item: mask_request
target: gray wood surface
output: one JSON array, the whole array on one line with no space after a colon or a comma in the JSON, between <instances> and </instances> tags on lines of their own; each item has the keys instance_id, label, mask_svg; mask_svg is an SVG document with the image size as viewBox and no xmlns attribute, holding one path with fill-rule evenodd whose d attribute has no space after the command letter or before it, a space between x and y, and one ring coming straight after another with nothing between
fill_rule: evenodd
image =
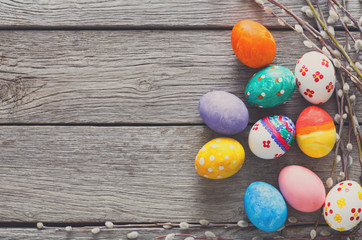
<instances>
[{"instance_id":1,"label":"gray wood surface","mask_svg":"<svg viewBox=\"0 0 362 240\"><path fill-rule=\"evenodd\" d=\"M174 0L162 1L164 0L116 0L112 1L82 0L77 1L69 0L39 0L35 1L27 0L23 1L5 0L0 0L0 27L4 28L25 27L58 27L62 28L66 27L97 28L107 27L120 28L160 28L192 27L196 28L203 27L225 27L230 28L238 21L244 19L256 20L268 26L275 27L280 27L276 20L259 8L253 0L230 0L226 1L210 0L196 0L192 1ZM295 0L283 0L282 2L300 16L302 16L300 10L303 5L306 5L305 1ZM362 9L361 3L356 0L347 2L347 7L358 20ZM276 10L279 14L281 10Z\"/></svg>"},{"instance_id":2,"label":"gray wood surface","mask_svg":"<svg viewBox=\"0 0 362 240\"><path fill-rule=\"evenodd\" d=\"M302 213L288 207L288 217L293 216L306 225L287 227L283 232L265 233L253 227L225 229L221 228L184 230L143 227L105 230L94 236L89 230L77 230L70 233L53 229L39 230L35 228L36 222L43 222L47 225L64 226L102 225L106 220L118 223L154 223L187 221L194 224L203 218L215 223L233 223L246 218L243 205L243 195L247 186L253 181L265 181L277 187L277 177L283 167L293 164L305 166L316 172L324 183L328 177L334 157L332 153L322 159L313 159L303 154L296 144L281 158L269 161L256 158L248 148L247 139L251 124L266 115L277 114L287 115L295 121L302 110L309 105L296 90L292 98L281 106L271 109L260 109L249 106L250 120L248 128L234 137L243 145L246 152L245 164L238 173L229 179L214 181L199 176L194 169L194 159L199 149L208 141L219 136L203 125L197 109L200 97L210 90L224 90L235 94L245 102L243 94L247 82L256 71L241 64L232 51L230 43L231 28L237 22L244 19L255 20L267 26L275 37L278 49L274 63L293 69L298 58L309 50L302 45L302 38L278 25L277 21L258 7L253 0L239 1L196 0L192 1L172 0L104 0L23 0L0 0L0 239L126 239L126 234L134 230L139 231L139 240L150 240L158 236L179 232L203 235L205 230L212 230L218 237L248 239L257 236L268 238L279 237L308 237L318 213ZM351 179L357 179L361 174L355 146L351 154L355 160L348 174ZM347 3L352 14L358 19L362 11L362 4L356 0ZM302 16L300 9L306 2L296 0L284 1L297 15ZM322 106L332 117L336 112L334 95L332 100ZM361 120L361 97L357 95L356 113ZM334 232L323 224L317 231L328 230ZM337 176L342 167L340 162L336 168ZM338 38L343 38L342 32L337 32Z\"/></svg>"},{"instance_id":3,"label":"gray wood surface","mask_svg":"<svg viewBox=\"0 0 362 240\"><path fill-rule=\"evenodd\" d=\"M219 228L201 228L183 230L177 229L166 230L161 228L137 228L115 229L105 229L95 236L88 230L75 230L71 232L60 231L55 229L45 230L39 230L31 228L20 229L8 228L0 229L0 238L4 240L11 240L15 239L20 240L26 240L30 239L35 240L46 239L50 240L67 239L93 239L108 239L127 240L126 234L136 230L139 234L137 240L150 240L157 237L173 233L194 234L200 236L205 236L205 231L212 231L217 237L224 238L236 238L241 240L250 239L254 237L264 237L265 240L273 238L277 239L281 234L285 237L302 237L306 239L310 236L309 233L313 227L311 226L295 226L291 227L287 227L281 232L268 233L260 231L253 227L243 228L235 227L227 229ZM320 226L317 231L319 237L321 231L330 231L333 235L337 235L341 236L341 233L338 233L325 226ZM182 240L186 238L186 236L178 236L173 240ZM328 239L337 239L329 237Z\"/></svg>"},{"instance_id":4,"label":"gray wood surface","mask_svg":"<svg viewBox=\"0 0 362 240\"><path fill-rule=\"evenodd\" d=\"M246 103L250 112L250 122L254 122L267 115L276 114L284 114L295 120L300 112L309 104L296 89L292 98L283 105L273 109L258 109L247 104L243 95L247 81L259 70L246 67L235 56L230 45L230 30L225 31L14 31L3 31L0 37L0 104L0 123L107 123L172 124L188 123L202 124L198 111L198 101L202 95L212 90L222 90L234 93ZM296 62L304 53L311 51L302 44L303 39L295 33L287 31L272 31L276 40L278 49L274 64L286 66L294 72ZM336 112L335 97L322 106L333 116ZM361 118L361 98L357 98L356 113Z\"/></svg>"},{"instance_id":5,"label":"gray wood surface","mask_svg":"<svg viewBox=\"0 0 362 240\"><path fill-rule=\"evenodd\" d=\"M224 180L214 181L199 176L194 169L194 159L200 148L208 141L218 136L204 126L127 127L15 126L0 127L1 158L0 179L1 205L0 212L1 220L7 222L64 222L68 223L85 222L102 222L108 220L116 222L152 222L185 221L196 222L203 218L215 222L235 222L245 215L243 205L243 195L247 186L253 181L265 181L277 187L278 174L283 167L293 164L305 166L316 172L324 182L329 175L333 158L332 153L322 159L312 159L301 153L296 144L281 158L269 161L256 158L250 151L247 145L247 138L250 127L235 138L244 146L246 153L245 164L235 176ZM289 216L295 216L302 221L314 221L316 213L308 214L289 209ZM362 172L356 160L350 171L351 179L357 178Z\"/></svg>"}]
</instances>

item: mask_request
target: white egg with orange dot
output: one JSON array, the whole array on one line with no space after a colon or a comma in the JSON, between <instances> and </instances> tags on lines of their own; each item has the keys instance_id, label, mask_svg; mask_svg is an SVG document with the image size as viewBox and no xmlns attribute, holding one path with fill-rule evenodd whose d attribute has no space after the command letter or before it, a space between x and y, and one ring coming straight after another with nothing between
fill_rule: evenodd
<instances>
[{"instance_id":1,"label":"white egg with orange dot","mask_svg":"<svg viewBox=\"0 0 362 240\"><path fill-rule=\"evenodd\" d=\"M227 178L235 174L242 166L244 162L245 158L245 153L244 149L241 144L237 141L231 138L223 137L219 137L221 138L216 138L210 141L203 146L198 153L195 160L195 169L197 173L206 178L213 179L222 179Z\"/></svg>"}]
</instances>

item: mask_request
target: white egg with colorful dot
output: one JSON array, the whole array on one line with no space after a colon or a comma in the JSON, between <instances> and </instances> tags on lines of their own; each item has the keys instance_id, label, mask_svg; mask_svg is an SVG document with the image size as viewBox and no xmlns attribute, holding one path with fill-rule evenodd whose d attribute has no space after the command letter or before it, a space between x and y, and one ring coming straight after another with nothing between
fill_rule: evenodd
<instances>
[{"instance_id":1,"label":"white egg with colorful dot","mask_svg":"<svg viewBox=\"0 0 362 240\"><path fill-rule=\"evenodd\" d=\"M282 156L286 152L287 152L295 140L295 126L291 119L285 116L279 115L275 115L273 116L269 116L259 120L254 124L249 133L248 143L251 151L259 158L267 159L271 159L276 158Z\"/></svg>"},{"instance_id":2,"label":"white egg with colorful dot","mask_svg":"<svg viewBox=\"0 0 362 240\"><path fill-rule=\"evenodd\" d=\"M305 54L301 57L295 67L296 85L301 95L308 101L313 104L322 104L328 101L332 95L335 87L336 77L334 66L329 58L320 52L313 51Z\"/></svg>"},{"instance_id":3,"label":"white egg with colorful dot","mask_svg":"<svg viewBox=\"0 0 362 240\"><path fill-rule=\"evenodd\" d=\"M346 231L352 229L360 223L362 216L362 189L360 185L355 181L347 180L339 183L332 188L326 197L324 206L323 213L325 220L330 227L338 231Z\"/></svg>"}]
</instances>

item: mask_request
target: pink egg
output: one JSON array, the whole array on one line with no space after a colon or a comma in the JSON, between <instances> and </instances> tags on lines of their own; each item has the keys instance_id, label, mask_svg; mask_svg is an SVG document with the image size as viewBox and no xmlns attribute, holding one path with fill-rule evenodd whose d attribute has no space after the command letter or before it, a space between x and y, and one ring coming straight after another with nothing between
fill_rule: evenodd
<instances>
[{"instance_id":1,"label":"pink egg","mask_svg":"<svg viewBox=\"0 0 362 240\"><path fill-rule=\"evenodd\" d=\"M324 203L325 199L326 193L323 183L319 177L315 173L305 167L294 165L283 168L279 175L279 187L281 192L288 204L297 210L303 212L313 212L321 208Z\"/></svg>"}]
</instances>

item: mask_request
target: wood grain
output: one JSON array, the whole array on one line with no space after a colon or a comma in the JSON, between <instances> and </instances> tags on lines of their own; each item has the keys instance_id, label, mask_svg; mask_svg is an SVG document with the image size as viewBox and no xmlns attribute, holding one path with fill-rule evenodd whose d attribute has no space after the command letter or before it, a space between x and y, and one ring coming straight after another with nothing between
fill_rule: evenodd
<instances>
[{"instance_id":1,"label":"wood grain","mask_svg":"<svg viewBox=\"0 0 362 240\"><path fill-rule=\"evenodd\" d=\"M15 239L20 240L30 239L35 240L46 239L50 240L67 239L112 239L123 240L127 239L126 234L136 230L139 234L137 240L150 240L160 236L164 236L173 233L194 234L200 236L205 236L205 231L212 231L217 237L221 237L225 239L235 238L236 239L251 239L256 236L268 239L279 236L294 238L298 237L309 238L312 226L298 226L296 227L289 227L280 232L269 233L258 230L253 227L243 228L236 227L227 229L219 228L187 229L188 230L172 229L168 230L156 228L137 228L115 229L105 229L95 236L88 230L75 230L71 232L52 230L40 230L29 228L22 229L8 228L0 229L0 237L4 240L11 240ZM317 231L319 236L321 231L326 230L334 234L339 235L344 233L338 233L325 226L320 226ZM187 237L176 236L174 240L182 240Z\"/></svg>"},{"instance_id":2,"label":"wood grain","mask_svg":"<svg viewBox=\"0 0 362 240\"><path fill-rule=\"evenodd\" d=\"M202 124L198 111L198 101L202 95L212 90L222 90L232 92L246 102L243 94L247 82L257 70L246 67L235 57L230 45L230 31L14 31L3 31L0 38L0 123L52 123L57 124L61 123L152 124ZM294 71L297 59L310 49L302 47L302 39L297 35L293 35L293 42L289 31L272 31L277 43L278 49L274 64L283 65ZM251 123L269 114L284 114L296 121L299 113L310 104L295 90L293 97L283 105L270 109L260 109L248 105ZM336 112L335 101L333 96L330 101L322 106L333 116ZM361 120L361 98L357 98L356 111Z\"/></svg>"},{"instance_id":3,"label":"wood grain","mask_svg":"<svg viewBox=\"0 0 362 240\"><path fill-rule=\"evenodd\" d=\"M109 27L116 28L175 28L179 27L206 28L213 28L217 27L230 28L238 21L246 19L257 21L269 27L281 27L277 22L275 18L267 14L252 0L248 1L232 0L227 1L207 0L197 0L193 1L173 0L164 1L160 0L117 0L109 1L87 0L64 0L60 1L54 0L39 0L35 1L29 0L24 1L4 0L0 0L0 28L6 28L27 27L66 28L64 27L95 28ZM300 10L303 5L307 5L305 1L295 0L285 0L281 1L298 15L303 16ZM362 8L361 4L357 1L347 1L347 7L356 19L359 19ZM281 10L274 9L279 15ZM293 26L295 22L291 22Z\"/></svg>"},{"instance_id":4,"label":"wood grain","mask_svg":"<svg viewBox=\"0 0 362 240\"><path fill-rule=\"evenodd\" d=\"M312 159L303 154L295 144L288 153L276 160L264 160L256 158L249 150L247 143L249 128L235 137L244 147L246 154L245 164L235 176L224 180L214 181L199 176L194 169L194 159L199 149L208 141L218 136L204 126L124 127L87 127L7 126L0 128L1 157L0 182L0 214L2 222L64 222L68 223L85 222L103 222L107 220L118 222L178 222L183 221L196 222L203 218L215 222L235 222L245 216L243 205L243 195L247 186L253 181L264 181L277 186L277 180L280 170L287 165L296 164L308 167L319 175L324 183L327 179L333 159L332 153L322 159ZM301 221L314 221L317 213L305 214L289 208L289 216L295 216ZM356 160L350 170L350 179L357 179L362 172ZM342 168L338 164L337 171Z\"/></svg>"},{"instance_id":5,"label":"wood grain","mask_svg":"<svg viewBox=\"0 0 362 240\"><path fill-rule=\"evenodd\" d=\"M147 240L173 232L181 232L203 235L205 230L211 230L219 237L249 239L255 236L276 238L280 233L265 233L253 227L224 229L192 229L132 228L105 230L94 236L87 230L70 232L35 229L35 222L54 223L58 225L102 224L108 220L118 223L197 222L202 218L215 222L234 222L246 218L243 206L243 195L246 188L252 181L265 181L277 187L277 175L283 167L293 164L305 166L316 172L325 183L334 157L332 153L321 159L312 159L304 155L295 144L289 152L277 160L267 161L256 158L248 149L247 138L251 124L266 115L283 114L296 120L301 110L309 105L296 91L290 101L280 107L264 110L249 107L251 123L244 132L234 136L246 149L246 161L240 172L227 180L213 181L198 176L194 169L194 158L200 148L208 141L218 136L202 124L197 108L198 101L202 95L211 90L225 90L233 93L242 99L246 83L257 70L245 67L235 58L230 45L230 29L237 21L245 19L258 21L270 28L278 44L277 56L274 62L293 70L297 59L308 50L302 44L302 39L290 31L284 31L274 18L268 15L252 1L168 0L114 0L110 1L86 0L28 0L22 1L0 0L0 125L0 193L0 239L126 239L126 234L134 230L138 231L140 240ZM308 237L312 224L297 227L289 227L280 234L285 237ZM295 216L301 222L314 222L318 213L301 213L288 207L288 216ZM362 5L357 1L348 1L348 7L356 18L360 16ZM283 2L299 15L304 1L292 0ZM356 160L350 168L350 179L357 179L362 170ZM336 113L335 100L331 100L323 106L332 116ZM361 120L361 99L357 96L356 113ZM352 156L357 159L357 153L354 147ZM317 230L330 229L323 225ZM336 174L342 169L338 163ZM12 224L19 228L7 228ZM23 228L32 224L34 228Z\"/></svg>"}]
</instances>

